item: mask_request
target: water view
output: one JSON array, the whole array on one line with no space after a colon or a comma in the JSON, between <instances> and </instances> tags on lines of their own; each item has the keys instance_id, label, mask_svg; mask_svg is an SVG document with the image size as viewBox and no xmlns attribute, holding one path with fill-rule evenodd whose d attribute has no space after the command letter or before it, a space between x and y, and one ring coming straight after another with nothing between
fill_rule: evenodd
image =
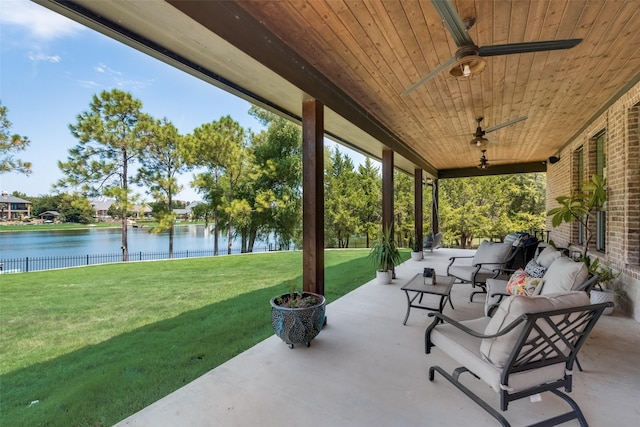
<instances>
[{"instance_id":1,"label":"water view","mask_svg":"<svg viewBox=\"0 0 640 427\"><path fill-rule=\"evenodd\" d=\"M107 254L121 254L121 233L119 228L91 228L79 230L62 230L23 232L6 232L0 234L0 262L4 262L5 267L9 267L7 260L65 257L77 257ZM175 228L174 237L174 253L189 251L193 253L208 251L213 255L214 243L214 238L212 233L202 225L183 225ZM152 234L148 228L130 228L128 234L128 243L131 260L142 259L151 259L147 257L142 258L139 254L158 253L168 253L168 233ZM274 245L273 241L258 241L254 247L254 251L259 252L269 250ZM227 255L227 241L226 237L219 237L219 255ZM240 243L238 239L232 243L232 253L240 253ZM24 267L19 270L25 271Z\"/></svg>"}]
</instances>

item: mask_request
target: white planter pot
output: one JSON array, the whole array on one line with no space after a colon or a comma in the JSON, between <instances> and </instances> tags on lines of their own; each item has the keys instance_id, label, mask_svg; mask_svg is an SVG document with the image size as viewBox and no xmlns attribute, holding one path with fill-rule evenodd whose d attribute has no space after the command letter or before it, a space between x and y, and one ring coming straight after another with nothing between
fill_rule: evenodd
<instances>
[{"instance_id":1,"label":"white planter pot","mask_svg":"<svg viewBox=\"0 0 640 427\"><path fill-rule=\"evenodd\" d=\"M423 259L423 253L422 251L418 252L413 252L412 250L411 255L411 257L413 261L419 261Z\"/></svg>"},{"instance_id":2,"label":"white planter pot","mask_svg":"<svg viewBox=\"0 0 640 427\"><path fill-rule=\"evenodd\" d=\"M607 302L615 302L615 291L606 289L600 290L593 289L590 294L590 300L591 304L595 304ZM603 314L608 315L612 314L615 307L611 307L604 310Z\"/></svg>"},{"instance_id":3,"label":"white planter pot","mask_svg":"<svg viewBox=\"0 0 640 427\"><path fill-rule=\"evenodd\" d=\"M392 271L387 271L377 270L376 275L377 282L380 284L390 284L392 279Z\"/></svg>"}]
</instances>

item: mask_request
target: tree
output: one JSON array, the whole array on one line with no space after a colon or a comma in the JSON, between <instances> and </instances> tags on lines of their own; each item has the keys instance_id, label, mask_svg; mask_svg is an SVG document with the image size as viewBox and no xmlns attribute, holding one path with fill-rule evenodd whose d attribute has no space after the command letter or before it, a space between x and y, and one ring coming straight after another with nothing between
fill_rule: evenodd
<instances>
[{"instance_id":1,"label":"tree","mask_svg":"<svg viewBox=\"0 0 640 427\"><path fill-rule=\"evenodd\" d=\"M289 247L292 242L300 240L302 212L302 132L300 126L275 114L254 106L250 110L250 114L257 118L268 129L252 136L251 146L253 157L255 178L246 197L247 200L253 200L253 204L248 231L249 237L247 250L251 251L256 237L261 233L265 236L273 232L280 247Z\"/></svg>"},{"instance_id":2,"label":"tree","mask_svg":"<svg viewBox=\"0 0 640 427\"><path fill-rule=\"evenodd\" d=\"M380 226L381 220L381 178L379 173L379 169L374 166L370 158L366 158L365 163L358 166L358 177L362 190L362 202L356 214L358 218L359 227L359 231L365 233L366 237L366 246L369 247L371 237L375 235Z\"/></svg>"},{"instance_id":3,"label":"tree","mask_svg":"<svg viewBox=\"0 0 640 427\"><path fill-rule=\"evenodd\" d=\"M413 183L413 179L405 173L400 172L396 170L394 173L394 217L395 235L398 246L402 247L411 246L414 240L415 218L414 204L415 204Z\"/></svg>"},{"instance_id":4,"label":"tree","mask_svg":"<svg viewBox=\"0 0 640 427\"><path fill-rule=\"evenodd\" d=\"M69 126L72 135L79 140L79 144L69 150L69 155L66 162L59 161L58 165L65 177L55 185L60 188L79 187L82 192L91 195L103 195L115 198L116 204L120 211L121 220L123 261L128 261L127 214L133 207L131 191L129 187L131 167L139 157L148 140L152 121L151 117L142 112L142 103L126 92L114 89L109 92L103 91L99 96L94 95L88 110L78 115L76 124Z\"/></svg>"},{"instance_id":5,"label":"tree","mask_svg":"<svg viewBox=\"0 0 640 427\"><path fill-rule=\"evenodd\" d=\"M15 158L16 153L24 150L29 146L30 142L27 137L16 134L10 135L12 124L7 118L8 108L0 104L0 174L8 172L15 172L28 175L31 174L31 163Z\"/></svg>"},{"instance_id":6,"label":"tree","mask_svg":"<svg viewBox=\"0 0 640 427\"><path fill-rule=\"evenodd\" d=\"M159 226L152 228L153 233L169 230L169 257L173 259L173 243L175 215L173 211L174 205L173 197L182 190L182 186L178 183L177 178L181 173L186 172L188 168L183 159L183 136L179 134L177 128L165 118L161 121L156 121L151 130L151 135L146 141L146 145L140 158L141 166L138 170L136 181L140 184L147 186L148 191L162 207L155 213L159 221Z\"/></svg>"},{"instance_id":7,"label":"tree","mask_svg":"<svg viewBox=\"0 0 640 427\"><path fill-rule=\"evenodd\" d=\"M339 248L347 248L350 236L354 234L358 226L358 217L354 214L359 211L363 202L363 189L359 184L353 163L349 157L339 151L337 145L330 157L325 169L325 234L327 239L335 239Z\"/></svg>"},{"instance_id":8,"label":"tree","mask_svg":"<svg viewBox=\"0 0 640 427\"><path fill-rule=\"evenodd\" d=\"M476 235L486 235L490 222L488 218L489 206L481 199L481 192L489 189L482 186L483 182L473 178L460 178L460 179L441 180L440 203L439 210L441 217L441 225L446 239L458 241L461 248L465 249L471 247L473 239Z\"/></svg>"},{"instance_id":9,"label":"tree","mask_svg":"<svg viewBox=\"0 0 640 427\"><path fill-rule=\"evenodd\" d=\"M461 247L468 248L475 237L485 237L502 241L509 232L541 228L544 223L544 197L545 189L544 178L538 174L506 175L440 180L440 202L441 226L447 240L458 240Z\"/></svg>"},{"instance_id":10,"label":"tree","mask_svg":"<svg viewBox=\"0 0 640 427\"><path fill-rule=\"evenodd\" d=\"M197 175L193 183L211 206L214 216L215 247L214 251L217 255L217 242L220 223L220 216L223 212L226 217L226 226L228 233L228 253L230 254L233 240L234 218L246 214L248 204L240 202L237 197L241 192L241 182L248 177L249 169L249 152L246 146L244 129L228 115L218 120L195 129L193 134L188 137L184 150L187 163L191 166L204 167L208 170Z\"/></svg>"},{"instance_id":11,"label":"tree","mask_svg":"<svg viewBox=\"0 0 640 427\"><path fill-rule=\"evenodd\" d=\"M71 195L69 194L60 194L58 205L56 210L60 213L60 221L64 222L88 224L92 222L94 211L88 199L76 194Z\"/></svg>"},{"instance_id":12,"label":"tree","mask_svg":"<svg viewBox=\"0 0 640 427\"><path fill-rule=\"evenodd\" d=\"M35 218L42 213L48 211L56 211L60 214L59 221L66 222L87 224L93 221L94 210L88 199L77 194L68 194L63 193L55 195L46 195L33 198L32 203L32 214Z\"/></svg>"}]
</instances>

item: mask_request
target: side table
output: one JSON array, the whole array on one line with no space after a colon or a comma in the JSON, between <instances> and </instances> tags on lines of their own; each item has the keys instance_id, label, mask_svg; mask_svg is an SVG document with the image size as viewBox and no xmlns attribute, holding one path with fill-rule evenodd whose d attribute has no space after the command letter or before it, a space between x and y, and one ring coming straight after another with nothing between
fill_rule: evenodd
<instances>
[{"instance_id":1,"label":"side table","mask_svg":"<svg viewBox=\"0 0 640 427\"><path fill-rule=\"evenodd\" d=\"M450 294L455 278L451 276L446 276L436 275L436 285L431 284L432 278L424 278L421 273L418 273L406 284L401 288L405 293L407 297L407 312L403 324L406 325L410 312L411 308L416 308L435 311L442 313L447 300L453 310L454 308L451 301ZM429 294L436 295L441 297L438 307L432 307L421 304L424 294ZM419 297L417 304L413 302ZM410 292L416 293L411 297Z\"/></svg>"}]
</instances>

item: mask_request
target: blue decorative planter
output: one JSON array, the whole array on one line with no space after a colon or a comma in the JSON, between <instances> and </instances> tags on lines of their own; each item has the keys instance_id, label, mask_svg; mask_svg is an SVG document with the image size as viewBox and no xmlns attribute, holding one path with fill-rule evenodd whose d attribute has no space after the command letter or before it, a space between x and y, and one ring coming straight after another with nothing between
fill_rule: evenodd
<instances>
[{"instance_id":1,"label":"blue decorative planter","mask_svg":"<svg viewBox=\"0 0 640 427\"><path fill-rule=\"evenodd\" d=\"M277 300L287 299L290 294L283 294L282 296L271 299L271 319L273 328L275 333L279 337L293 349L295 344L303 343L310 347L310 341L318 335L324 324L325 318L325 298L321 295L309 292L303 292L302 297L310 296L316 299L317 304L308 307L296 308L291 308L278 305Z\"/></svg>"}]
</instances>

